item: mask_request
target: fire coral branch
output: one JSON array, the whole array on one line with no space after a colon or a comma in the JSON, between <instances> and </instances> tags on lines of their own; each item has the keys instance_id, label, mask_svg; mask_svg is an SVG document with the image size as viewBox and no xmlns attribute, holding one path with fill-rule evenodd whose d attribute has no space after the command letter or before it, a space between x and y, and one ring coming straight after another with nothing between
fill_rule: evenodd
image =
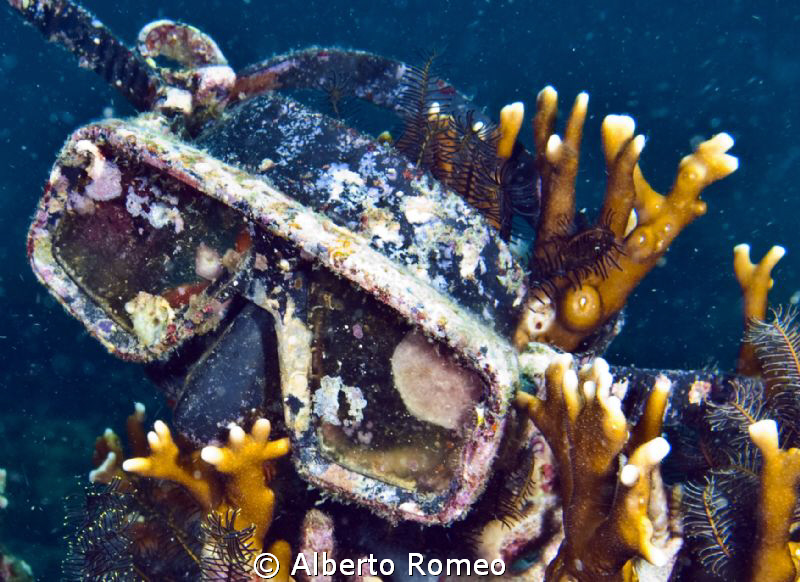
<instances>
[{"instance_id":1,"label":"fire coral branch","mask_svg":"<svg viewBox=\"0 0 800 582\"><path fill-rule=\"evenodd\" d=\"M557 460L561 483L565 537L558 554L547 569L547 580L561 580L568 576L579 582L633 580L634 558L643 558L659 568L669 567L670 555L652 541L654 527L648 512L654 473L670 448L666 440L657 436L635 447L625 465L618 471L619 455L630 442L630 434L647 435L659 434L669 383L666 379L658 381L638 426L630 431L619 399L610 393L613 380L605 360L597 359L577 372L572 367L572 356L564 355L555 358L546 371L546 400L523 393L518 394L517 404L525 408L535 424L543 433Z\"/></svg>"},{"instance_id":2,"label":"fire coral branch","mask_svg":"<svg viewBox=\"0 0 800 582\"><path fill-rule=\"evenodd\" d=\"M644 136L634 136L635 122L628 116L607 116L603 122L602 135L608 178L603 209L594 226L581 230L575 224L575 178L577 174L581 136L588 100L587 94L579 94L569 116L563 141L554 131L558 95L552 87L547 87L539 95L534 126L536 157L542 192L542 214L533 254L534 278L528 300L528 310L518 326L513 339L520 350L531 341L541 341L572 352L621 310L631 292L664 254L677 235L696 218L706 212L706 204L699 197L703 188L737 170L738 160L727 153L734 141L727 133L721 133L698 145L694 153L681 159L675 181L666 197L652 189L638 167L639 156L644 146Z\"/></svg>"}]
</instances>

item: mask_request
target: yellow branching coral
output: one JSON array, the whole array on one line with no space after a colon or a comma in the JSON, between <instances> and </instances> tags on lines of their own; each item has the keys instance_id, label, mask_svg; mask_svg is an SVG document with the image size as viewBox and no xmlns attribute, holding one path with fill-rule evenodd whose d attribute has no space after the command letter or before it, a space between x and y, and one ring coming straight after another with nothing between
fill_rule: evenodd
<instances>
[{"instance_id":1,"label":"yellow branching coral","mask_svg":"<svg viewBox=\"0 0 800 582\"><path fill-rule=\"evenodd\" d=\"M655 385L641 421L631 434L619 399L611 394L612 378L605 360L598 359L577 373L572 368L572 356L559 355L546 370L546 401L520 392L517 400L546 438L557 462L561 487L565 538L556 557L547 568L547 580L606 581L625 581L635 579L633 558L644 558L658 567L666 566L669 556L652 541L654 527L648 512L650 502L653 472L669 451L668 442L658 435L670 385L666 378L660 379ZM627 463L618 471L618 458L627 446L630 453Z\"/></svg>"},{"instance_id":2,"label":"yellow branching coral","mask_svg":"<svg viewBox=\"0 0 800 582\"><path fill-rule=\"evenodd\" d=\"M750 246L746 244L739 244L734 249L734 272L737 280L742 290L744 323L746 328L752 319L765 321L768 299L768 293L774 284L771 275L772 270L787 251L781 246L773 246L756 265L752 262L750 256ZM751 375L757 375L760 368L753 345L746 341L741 344L737 368L740 373Z\"/></svg>"},{"instance_id":3,"label":"yellow branching coral","mask_svg":"<svg viewBox=\"0 0 800 582\"><path fill-rule=\"evenodd\" d=\"M205 509L224 513L231 509L238 510L235 527L241 529L254 526L254 548L259 552L272 519L274 508L274 495L268 484L264 469L264 464L287 454L289 450L289 442L287 438L269 441L270 423L265 419L260 419L255 422L249 435L236 425L231 425L227 447L208 446L202 449L199 455L195 452L190 454L183 453L174 441L166 424L161 421L154 422L154 430L146 435L150 451L149 456L127 459L122 466L124 470L141 476L165 479L185 486Z\"/></svg>"},{"instance_id":4,"label":"yellow branching coral","mask_svg":"<svg viewBox=\"0 0 800 582\"><path fill-rule=\"evenodd\" d=\"M229 508L240 508L236 524L237 528L246 527L251 524L255 526L254 538L258 540L263 539L272 520L274 507L274 494L270 488L265 485L264 463L286 455L289 451L289 438L284 438L269 442L270 424L267 419L260 419L255 422L249 435L237 426L231 427L227 447L208 446L202 449L201 458L222 473L230 477L223 502L223 510Z\"/></svg>"},{"instance_id":5,"label":"yellow branching coral","mask_svg":"<svg viewBox=\"0 0 800 582\"><path fill-rule=\"evenodd\" d=\"M110 484L115 477L123 478L124 474L121 467L124 457L122 442L116 433L108 427L101 436L96 439L93 460L94 469L89 474L89 481L93 483L101 483ZM147 441L143 427L145 415L145 406L139 402L134 402L134 412L128 416L126 424L127 440L129 449L135 456L143 456L148 454Z\"/></svg>"},{"instance_id":6,"label":"yellow branching coral","mask_svg":"<svg viewBox=\"0 0 800 582\"><path fill-rule=\"evenodd\" d=\"M611 115L606 117L602 126L602 138L608 176L604 205L595 227L595 237L605 237L596 245L606 249L602 255L583 263L553 250L554 242L567 238L575 216L575 180L577 175L581 137L589 98L582 92L576 99L568 119L563 139L554 133L557 108L557 94L551 86L539 93L534 126L536 161L542 185L542 210L534 251L535 260L554 266L552 279L547 281L544 290L534 288L529 299L529 309L515 333L515 343L519 349L535 339L572 351L621 309L637 284L656 264L679 233L697 217L705 213L707 205L698 197L705 187L735 171L738 163L736 158L725 153L734 145L729 134L721 133L698 145L694 153L681 159L675 181L668 195L663 196L651 188L638 167L638 159L644 145L644 136L634 136L635 125L631 117ZM549 310L554 312L549 318L540 315Z\"/></svg>"},{"instance_id":7,"label":"yellow branching coral","mask_svg":"<svg viewBox=\"0 0 800 582\"><path fill-rule=\"evenodd\" d=\"M501 159L508 159L511 155L524 118L524 105L520 102L516 102L505 106L500 110L499 136L497 144L497 157Z\"/></svg>"},{"instance_id":8,"label":"yellow branching coral","mask_svg":"<svg viewBox=\"0 0 800 582\"><path fill-rule=\"evenodd\" d=\"M211 480L208 476L202 474L203 470L195 458L184 456L172 438L169 428L163 421L157 420L154 424L154 430L148 433L147 438L150 450L149 456L132 458L125 461L122 466L123 470L143 476L168 480L182 485L188 489L199 503L205 508L210 510L213 506L212 501Z\"/></svg>"},{"instance_id":9,"label":"yellow branching coral","mask_svg":"<svg viewBox=\"0 0 800 582\"><path fill-rule=\"evenodd\" d=\"M753 569L751 579L755 581L768 580L772 582L791 582L800 579L800 549L790 541L790 528L794 510L797 504L797 487L800 483L800 449L794 448L783 450L779 447L777 424L772 420L762 420L749 426L750 437L759 449L764 459L760 477L760 494L756 540L756 544L753 554Z\"/></svg>"},{"instance_id":10,"label":"yellow branching coral","mask_svg":"<svg viewBox=\"0 0 800 582\"><path fill-rule=\"evenodd\" d=\"M772 247L756 265L752 262L750 256L750 246L746 244L738 244L734 249L734 273L741 287L744 303L744 309L745 323L752 318L764 320L766 316L768 293L774 282L771 276L772 270L786 252L785 248L776 245Z\"/></svg>"}]
</instances>

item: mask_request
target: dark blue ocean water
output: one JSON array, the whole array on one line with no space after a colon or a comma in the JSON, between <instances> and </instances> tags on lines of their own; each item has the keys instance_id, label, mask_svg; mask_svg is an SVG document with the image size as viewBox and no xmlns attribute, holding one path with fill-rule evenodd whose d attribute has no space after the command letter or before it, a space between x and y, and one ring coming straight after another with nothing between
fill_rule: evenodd
<instances>
[{"instance_id":1,"label":"dark blue ocean water","mask_svg":"<svg viewBox=\"0 0 800 582\"><path fill-rule=\"evenodd\" d=\"M677 163L696 139L727 130L735 139L741 169L705 192L709 213L690 226L630 300L626 327L607 355L613 363L654 367L732 367L742 328L739 290L732 273L732 247L749 241L757 258L773 244L782 244L790 251L776 270L772 304L786 303L800 295L800 142L800 5L794 1L662 2L539 2L516 0L273 1L89 0L83 3L120 36L132 42L142 24L165 16L190 22L213 36L236 69L274 53L315 44L361 48L413 62L421 49L447 45L443 75L492 114L509 101L523 100L532 112L536 94L546 83L557 87L564 106L582 89L591 94L579 183L580 205L596 211L605 187L598 128L605 113L629 113L648 139L640 165L658 191L669 188ZM44 40L5 6L0 6L0 387L0 467L8 468L10 508L0 514L0 540L31 563L41 580L56 580L62 550L62 497L89 468L93 437L107 426L120 426L135 399L147 402L152 420L164 405L138 367L112 359L40 288L28 268L25 251L26 228L57 150L73 129L101 116L109 106L117 116L131 115L132 109L96 75L78 68L71 55ZM521 138L531 144L527 123Z\"/></svg>"}]
</instances>

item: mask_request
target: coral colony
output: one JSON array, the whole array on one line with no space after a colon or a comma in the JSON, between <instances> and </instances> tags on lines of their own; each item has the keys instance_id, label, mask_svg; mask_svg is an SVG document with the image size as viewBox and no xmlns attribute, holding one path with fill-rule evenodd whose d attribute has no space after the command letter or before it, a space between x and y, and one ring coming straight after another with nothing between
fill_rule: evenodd
<instances>
[{"instance_id":1,"label":"coral colony","mask_svg":"<svg viewBox=\"0 0 800 582\"><path fill-rule=\"evenodd\" d=\"M65 0L10 0L10 4L49 38L64 45L124 95L141 112L136 118L92 123L71 135L55 162L30 230L28 249L34 272L64 308L114 355L143 363L174 409L170 426L158 419L147 433L144 406L128 418L126 444L110 429L96 441L92 485L69 517L72 528L64 576L77 580L255 580L280 564L275 580L376 580L404 569L449 579L620 581L643 580L796 580L800 571L794 529L798 517L800 337L789 312L766 316L771 270L784 252L777 246L755 265L745 244L735 248L734 268L743 290L747 328L737 375L612 368L599 356L621 328L624 302L685 227L707 210L700 192L737 169L729 134L717 134L680 161L674 184L665 196L652 189L637 164L645 143L630 117L607 115L601 127L608 178L602 208L593 223L575 212L575 183L588 94L576 97L561 137L555 132L558 102L552 86L538 93L531 153L517 140L526 113L521 102L502 108L498 125L434 72L434 55L416 67L364 52L314 48L278 56L234 72L213 40L191 26L164 20L146 26L131 50L82 8ZM346 97L394 111L403 122L402 133L372 138L336 118ZM323 115L292 97L304 90L328 92L332 115Z\"/></svg>"}]
</instances>

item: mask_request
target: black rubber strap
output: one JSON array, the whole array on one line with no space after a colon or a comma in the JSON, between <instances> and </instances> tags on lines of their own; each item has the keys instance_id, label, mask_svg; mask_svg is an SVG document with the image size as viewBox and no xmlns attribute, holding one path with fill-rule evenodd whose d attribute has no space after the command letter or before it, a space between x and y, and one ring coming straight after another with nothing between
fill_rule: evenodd
<instances>
[{"instance_id":1,"label":"black rubber strap","mask_svg":"<svg viewBox=\"0 0 800 582\"><path fill-rule=\"evenodd\" d=\"M319 88L319 80L337 74L347 80L348 88L355 96L391 110L400 111L400 98L404 90L403 75L407 67L404 63L368 52L330 47L312 47L275 56L237 71L237 87L233 92L234 100L249 98L267 91L285 89ZM459 93L448 83L442 80L436 80L440 85L439 92L447 95L450 108L453 112L475 108L467 98ZM481 113L477 113L479 119L485 119Z\"/></svg>"},{"instance_id":2,"label":"black rubber strap","mask_svg":"<svg viewBox=\"0 0 800 582\"><path fill-rule=\"evenodd\" d=\"M144 60L121 42L112 32L81 6L68 0L9 0L11 6L38 29L49 40L61 44L78 58L81 66L91 69L100 75L139 110L149 110L163 82L157 72L147 65Z\"/></svg>"}]
</instances>

